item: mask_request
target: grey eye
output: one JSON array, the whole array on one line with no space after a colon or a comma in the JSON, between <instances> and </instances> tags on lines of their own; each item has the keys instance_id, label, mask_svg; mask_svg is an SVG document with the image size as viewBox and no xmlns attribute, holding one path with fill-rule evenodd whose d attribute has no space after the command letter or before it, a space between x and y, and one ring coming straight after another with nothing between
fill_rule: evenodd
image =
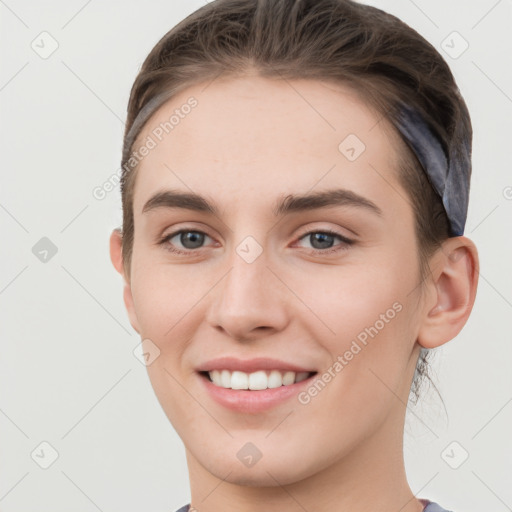
<instances>
[{"instance_id":1,"label":"grey eye","mask_svg":"<svg viewBox=\"0 0 512 512\"><path fill-rule=\"evenodd\" d=\"M204 242L206 234L196 231L182 231L176 234L173 238L180 236L179 237L179 241L183 246L184 248L189 249L195 249L201 247Z\"/></svg>"},{"instance_id":2,"label":"grey eye","mask_svg":"<svg viewBox=\"0 0 512 512\"><path fill-rule=\"evenodd\" d=\"M318 249L324 249L332 247L334 240L335 236L327 233L319 232L308 234L310 243L311 243L313 248Z\"/></svg>"}]
</instances>

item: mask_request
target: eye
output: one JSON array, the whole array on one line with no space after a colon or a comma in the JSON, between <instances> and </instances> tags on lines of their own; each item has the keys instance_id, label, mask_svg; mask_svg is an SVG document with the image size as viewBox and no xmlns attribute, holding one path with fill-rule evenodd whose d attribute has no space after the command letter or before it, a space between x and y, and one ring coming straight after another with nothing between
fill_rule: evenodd
<instances>
[{"instance_id":1,"label":"eye","mask_svg":"<svg viewBox=\"0 0 512 512\"><path fill-rule=\"evenodd\" d=\"M193 252L197 249L201 249L205 239L213 240L206 233L196 230L183 229L164 236L159 242L159 244L164 245L166 249L173 253L180 254L189 254ZM176 248L176 244L181 244L186 250ZM174 243L172 239L176 239Z\"/></svg>"},{"instance_id":2,"label":"eye","mask_svg":"<svg viewBox=\"0 0 512 512\"><path fill-rule=\"evenodd\" d=\"M166 235L165 235L158 243L171 253L183 255L189 255L203 248L206 239L214 240L202 231L189 229L182 229ZM310 253L324 255L347 250L349 246L355 242L334 231L328 230L324 230L310 231L302 235L298 240L309 240L312 247ZM341 243L333 246L334 239L338 239ZM179 245L185 249L180 249Z\"/></svg>"},{"instance_id":3,"label":"eye","mask_svg":"<svg viewBox=\"0 0 512 512\"><path fill-rule=\"evenodd\" d=\"M312 252L315 254L328 254L345 250L355 242L334 231L330 230L318 230L316 231L310 231L302 235L298 240L302 240L304 239L309 241L312 247ZM341 241L341 243L333 247L333 243L336 238Z\"/></svg>"}]
</instances>

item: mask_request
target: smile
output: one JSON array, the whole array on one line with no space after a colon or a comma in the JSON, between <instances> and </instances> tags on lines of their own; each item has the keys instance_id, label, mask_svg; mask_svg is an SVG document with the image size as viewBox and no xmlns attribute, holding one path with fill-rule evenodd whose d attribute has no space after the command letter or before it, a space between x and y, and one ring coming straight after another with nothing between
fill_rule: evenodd
<instances>
[{"instance_id":1,"label":"smile","mask_svg":"<svg viewBox=\"0 0 512 512\"><path fill-rule=\"evenodd\" d=\"M272 389L284 386L289 386L307 379L317 372L302 372L271 370L259 370L251 373L235 370L236 371L224 370L215 370L201 373L209 378L210 381L216 386L227 389L244 390L259 390Z\"/></svg>"}]
</instances>

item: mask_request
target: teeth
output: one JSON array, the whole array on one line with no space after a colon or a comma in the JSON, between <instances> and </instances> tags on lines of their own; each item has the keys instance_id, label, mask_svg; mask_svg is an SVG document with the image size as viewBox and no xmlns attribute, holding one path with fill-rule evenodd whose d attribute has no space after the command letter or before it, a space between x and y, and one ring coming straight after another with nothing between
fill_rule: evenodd
<instances>
[{"instance_id":1,"label":"teeth","mask_svg":"<svg viewBox=\"0 0 512 512\"><path fill-rule=\"evenodd\" d=\"M219 379L216 380L217 385L222 385L220 386L225 387L227 388L231 386L231 373L227 370L222 370L222 372L218 372L216 373L220 373L220 384L219 383Z\"/></svg>"},{"instance_id":2,"label":"teeth","mask_svg":"<svg viewBox=\"0 0 512 512\"><path fill-rule=\"evenodd\" d=\"M213 383L219 387L243 390L263 390L268 388L272 389L277 387L290 385L305 380L311 374L308 372L298 372L288 371L283 373L277 370L273 370L268 372L263 370L257 371L249 374L241 371L217 370L213 370L208 373Z\"/></svg>"},{"instance_id":3,"label":"teeth","mask_svg":"<svg viewBox=\"0 0 512 512\"><path fill-rule=\"evenodd\" d=\"M298 382L300 382L308 378L309 377L311 372L298 372L296 375L295 380L296 384Z\"/></svg>"},{"instance_id":4,"label":"teeth","mask_svg":"<svg viewBox=\"0 0 512 512\"><path fill-rule=\"evenodd\" d=\"M267 387L270 388L275 388L279 387L283 385L283 378L281 372L274 370L269 373L267 380Z\"/></svg>"}]
</instances>

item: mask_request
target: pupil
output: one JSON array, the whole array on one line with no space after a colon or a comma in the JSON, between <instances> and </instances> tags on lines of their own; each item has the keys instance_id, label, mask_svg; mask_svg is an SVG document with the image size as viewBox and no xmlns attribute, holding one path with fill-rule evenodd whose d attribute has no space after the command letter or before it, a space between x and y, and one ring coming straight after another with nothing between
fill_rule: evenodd
<instances>
[{"instance_id":1,"label":"pupil","mask_svg":"<svg viewBox=\"0 0 512 512\"><path fill-rule=\"evenodd\" d=\"M191 249L195 248L200 247L204 239L204 235L202 233L194 232L186 232L181 234L180 241L185 247Z\"/></svg>"},{"instance_id":2,"label":"pupil","mask_svg":"<svg viewBox=\"0 0 512 512\"><path fill-rule=\"evenodd\" d=\"M312 235L311 234L311 239L312 245L314 248L323 249L328 248L331 246L333 235L331 235L324 233L316 233ZM320 247L316 247L314 242L316 242L319 241L320 243Z\"/></svg>"}]
</instances>

